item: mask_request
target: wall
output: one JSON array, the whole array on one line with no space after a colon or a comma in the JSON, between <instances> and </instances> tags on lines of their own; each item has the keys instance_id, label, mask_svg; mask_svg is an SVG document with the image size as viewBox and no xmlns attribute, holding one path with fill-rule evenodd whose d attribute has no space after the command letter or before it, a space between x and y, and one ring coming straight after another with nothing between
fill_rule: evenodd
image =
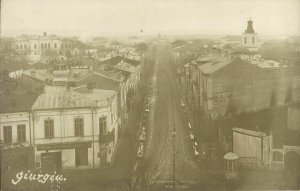
<instances>
[{"instance_id":1,"label":"wall","mask_svg":"<svg viewBox=\"0 0 300 191\"><path fill-rule=\"evenodd\" d=\"M261 142L262 144L261 138L247 135L236 132L233 132L233 153L234 153L240 157L256 157L260 162L262 158L261 154L262 150L262 147Z\"/></svg>"},{"instance_id":2,"label":"wall","mask_svg":"<svg viewBox=\"0 0 300 191\"><path fill-rule=\"evenodd\" d=\"M293 107L289 107L288 110L288 118L287 122L288 122L287 128L291 130L294 130L300 132L300 108Z\"/></svg>"},{"instance_id":3,"label":"wall","mask_svg":"<svg viewBox=\"0 0 300 191\"><path fill-rule=\"evenodd\" d=\"M31 137L30 132L30 121L29 112L19 112L17 113L4 113L0 114L0 139L3 140L4 140L3 135L3 127L6 126L12 126L12 143L17 143L17 125L24 124L25 124L26 128L26 142L24 143L28 144L31 142L30 137Z\"/></svg>"}]
</instances>

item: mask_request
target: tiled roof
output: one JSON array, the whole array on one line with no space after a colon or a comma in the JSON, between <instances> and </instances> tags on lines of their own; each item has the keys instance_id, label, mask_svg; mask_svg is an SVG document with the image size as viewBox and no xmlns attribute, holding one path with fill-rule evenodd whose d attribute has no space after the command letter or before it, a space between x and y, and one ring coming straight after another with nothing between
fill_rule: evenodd
<instances>
[{"instance_id":1,"label":"tiled roof","mask_svg":"<svg viewBox=\"0 0 300 191\"><path fill-rule=\"evenodd\" d=\"M105 106L109 103L108 99L115 95L117 93L115 91L107 90L100 90L96 89L90 90L87 89L83 91L84 90L76 88L70 89L66 89L65 87L53 86L47 86L44 93L40 95L32 107L33 110L43 109L47 109L70 108L75 108L94 107L98 107Z\"/></svg>"}]
</instances>

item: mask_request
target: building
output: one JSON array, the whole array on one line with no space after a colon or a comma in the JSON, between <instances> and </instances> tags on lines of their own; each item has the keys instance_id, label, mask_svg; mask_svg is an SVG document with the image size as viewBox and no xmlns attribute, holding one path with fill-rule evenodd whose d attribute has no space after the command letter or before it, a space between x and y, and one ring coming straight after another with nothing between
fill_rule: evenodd
<instances>
[{"instance_id":1,"label":"building","mask_svg":"<svg viewBox=\"0 0 300 191\"><path fill-rule=\"evenodd\" d=\"M4 145L4 148L7 149L17 146L29 147L32 143L31 124L32 123L30 110L32 105L38 96L38 92L33 92L26 88L18 86L19 82L17 80L9 78L9 83L4 79L0 84L2 84L4 88L1 88L0 93L0 139Z\"/></svg>"},{"instance_id":2,"label":"building","mask_svg":"<svg viewBox=\"0 0 300 191\"><path fill-rule=\"evenodd\" d=\"M75 38L65 38L51 34L50 35L45 32L44 34L39 36L31 35L25 35L25 34L15 38L14 42L13 43L13 49L20 53L27 55L30 60L35 62L37 61L41 61L46 62L50 60L54 60L56 59L58 54L66 55L70 56L71 54L71 50L74 49L76 44L78 44L78 40Z\"/></svg>"},{"instance_id":3,"label":"building","mask_svg":"<svg viewBox=\"0 0 300 191\"><path fill-rule=\"evenodd\" d=\"M111 71L98 70L76 81L76 87L86 85L93 88L106 90L110 90L117 91L118 111L118 116L120 120L119 127L120 130L122 124L125 124L124 121L127 117L126 100L127 93L126 95L126 87L125 78L121 75L115 72Z\"/></svg>"},{"instance_id":4,"label":"building","mask_svg":"<svg viewBox=\"0 0 300 191\"><path fill-rule=\"evenodd\" d=\"M253 28L253 21L250 19L248 22L247 28L243 34L242 35L242 47L244 47L250 50L257 51L258 45L257 32L256 34Z\"/></svg>"},{"instance_id":5,"label":"building","mask_svg":"<svg viewBox=\"0 0 300 191\"><path fill-rule=\"evenodd\" d=\"M94 168L103 167L112 162L112 157L115 146L117 142L118 135L117 104L117 92L109 90L104 90L94 89L84 86L68 89L64 87L54 86L47 86L43 94L40 95L32 107L35 156L36 167L40 166L45 169L71 169Z\"/></svg>"}]
</instances>

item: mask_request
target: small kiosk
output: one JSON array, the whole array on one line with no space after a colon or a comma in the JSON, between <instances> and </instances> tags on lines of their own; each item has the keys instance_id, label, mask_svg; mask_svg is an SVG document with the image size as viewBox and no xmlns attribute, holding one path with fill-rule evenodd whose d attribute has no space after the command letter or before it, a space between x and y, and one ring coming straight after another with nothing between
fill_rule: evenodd
<instances>
[{"instance_id":1,"label":"small kiosk","mask_svg":"<svg viewBox=\"0 0 300 191\"><path fill-rule=\"evenodd\" d=\"M225 176L227 180L233 179L237 178L238 174L238 168L237 170L238 163L238 159L239 157L235 154L231 152L228 153L224 155L225 163Z\"/></svg>"}]
</instances>

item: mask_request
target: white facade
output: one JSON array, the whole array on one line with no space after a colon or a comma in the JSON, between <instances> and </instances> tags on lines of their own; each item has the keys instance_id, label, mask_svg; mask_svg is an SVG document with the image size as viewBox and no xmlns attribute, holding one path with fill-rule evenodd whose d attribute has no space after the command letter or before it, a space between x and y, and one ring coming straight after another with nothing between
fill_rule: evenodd
<instances>
[{"instance_id":1,"label":"white facade","mask_svg":"<svg viewBox=\"0 0 300 191\"><path fill-rule=\"evenodd\" d=\"M30 117L30 113L28 112L17 112L15 113L4 113L0 114L0 139L5 143L3 144L8 146L14 144L12 145L18 144L23 145L28 147L31 142L32 136L30 133L31 124ZM25 132L24 129L21 128L25 128Z\"/></svg>"},{"instance_id":2,"label":"white facade","mask_svg":"<svg viewBox=\"0 0 300 191\"><path fill-rule=\"evenodd\" d=\"M36 109L35 104L33 107L33 125L35 152L35 161L36 167L46 168L49 163L63 169L75 169L96 168L109 165L112 161L113 152L117 142L118 138L117 102L117 94L115 94L107 100L106 104L96 105L89 107L62 108ZM75 119L82 119L82 134L76 135ZM51 137L47 136L46 121L53 121L53 134ZM54 160L48 160L47 156L55 155ZM80 152L86 153L81 155L75 153ZM105 122L105 128L102 127ZM105 120L101 123L104 118Z\"/></svg>"},{"instance_id":3,"label":"white facade","mask_svg":"<svg viewBox=\"0 0 300 191\"><path fill-rule=\"evenodd\" d=\"M249 48L257 48L258 46L257 33L243 33L242 38L242 47Z\"/></svg>"}]
</instances>

